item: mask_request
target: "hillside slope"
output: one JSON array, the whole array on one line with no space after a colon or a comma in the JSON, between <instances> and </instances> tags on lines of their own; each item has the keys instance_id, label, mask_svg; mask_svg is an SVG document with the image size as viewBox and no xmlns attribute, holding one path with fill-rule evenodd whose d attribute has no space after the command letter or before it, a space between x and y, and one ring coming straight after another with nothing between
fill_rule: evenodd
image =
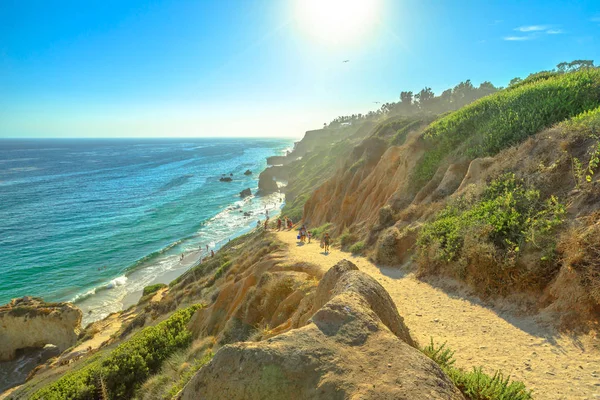
<instances>
[{"instance_id":1,"label":"hillside slope","mask_svg":"<svg viewBox=\"0 0 600 400\"><path fill-rule=\"evenodd\" d=\"M529 296L525 303L533 311L545 308L559 313L560 322L566 326L596 328L600 311L597 293L600 274L594 261L587 259L579 261L591 235L595 235L598 184L594 173L598 166L598 108L600 104L600 69L587 69L565 74L543 75L481 99L426 126L417 126L407 133L403 145L387 145L375 132L364 140L332 177L314 191L305 203L303 220L313 228L331 222L330 232L339 237L345 247L357 243L356 249L382 264L399 265L410 261L421 276L443 274L465 281L483 298L512 295ZM575 231L582 248L578 249L568 239Z\"/></svg>"}]
</instances>

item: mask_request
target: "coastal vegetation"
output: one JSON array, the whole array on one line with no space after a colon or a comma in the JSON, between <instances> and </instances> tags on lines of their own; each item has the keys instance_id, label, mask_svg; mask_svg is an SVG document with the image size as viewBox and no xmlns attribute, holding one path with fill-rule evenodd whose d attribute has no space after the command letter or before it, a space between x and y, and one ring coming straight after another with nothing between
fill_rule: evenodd
<instances>
[{"instance_id":1,"label":"coastal vegetation","mask_svg":"<svg viewBox=\"0 0 600 400\"><path fill-rule=\"evenodd\" d=\"M519 84L477 101L432 123L425 131L423 136L428 146L427 151L416 167L413 174L413 188L417 190L424 186L434 175L444 159L456 152L456 156L466 156L472 158L497 154L501 150L517 143L551 125L600 106L600 69L592 68L570 73L558 73L528 78Z\"/></svg>"},{"instance_id":2,"label":"coastal vegetation","mask_svg":"<svg viewBox=\"0 0 600 400\"><path fill-rule=\"evenodd\" d=\"M437 279L463 288L487 301L523 301L525 313L534 313L547 307L556 316L556 326L567 320L576 328L584 330L600 311L600 273L597 269L600 237L600 211L596 202L600 191L596 176L600 167L600 69L576 62L513 81L503 90L484 83L475 88L468 80L436 97L427 87L417 94L402 91L401 102L385 105L379 113L340 118L325 129L311 132L313 148L299 155L293 152L281 160L289 176L283 215L307 224L316 243L328 232L337 248L390 267L416 272L396 279L419 279L411 288L433 285L437 302L445 288ZM528 377L513 369L519 381L495 369L506 365L474 361L479 367L469 369L472 352L466 345L459 349L470 354L466 362L446 346L433 343L419 349L444 371L416 351L414 341L395 328L404 324L394 305L384 308L379 300L418 302L415 294L397 289L393 271L384 272L362 259L361 270L344 260L333 266L331 253L323 262L305 256L309 250L322 257L319 245L288 248L279 235L295 235L294 231L274 234L261 228L235 239L167 285L152 285L144 288L143 297L108 344L59 377L37 383L34 399L71 398L75 399L108 398L169 399L197 389L195 378L220 388L230 383L208 378L223 365L249 363L253 372L262 360L250 358L264 350L271 356L286 343L293 351L276 364L269 358L268 377L278 384L285 381L280 371L287 365L306 367L293 358L308 332L323 340L337 334L357 338L360 328L340 324L355 310L348 305L356 293L341 293L345 290L363 290L359 308L365 306L365 315L375 313L389 330L370 331L364 335L391 335L394 343L400 338L442 377L469 400L527 400L533 397ZM420 309L404 315L407 320L425 315ZM359 125L345 130L336 126L348 122ZM447 330L438 315L434 315L433 323ZM90 329L81 340L89 340L97 332ZM340 296L327 306L333 292ZM366 362L382 354L373 351ZM328 137L327 130L340 129Z\"/></svg>"},{"instance_id":3,"label":"coastal vegetation","mask_svg":"<svg viewBox=\"0 0 600 400\"><path fill-rule=\"evenodd\" d=\"M519 381L511 381L510 376L505 377L501 371L497 371L491 376L482 371L481 367L468 371L455 367L454 352L446 346L446 342L440 345L436 345L431 337L430 343L422 349L423 353L437 363L446 373L454 383L469 400L529 400L533 398L531 391L527 389L523 383Z\"/></svg>"},{"instance_id":4,"label":"coastal vegetation","mask_svg":"<svg viewBox=\"0 0 600 400\"><path fill-rule=\"evenodd\" d=\"M160 368L165 360L175 352L188 346L191 342L191 333L186 326L191 317L200 306L192 306L176 312L166 320L154 326L145 328L107 354L96 356L89 360L87 364L78 370L68 372L56 381L34 393L30 399L43 399L48 400L57 399L97 399L97 393L105 392L109 398L131 398L140 385L152 374L156 373Z\"/></svg>"},{"instance_id":5,"label":"coastal vegetation","mask_svg":"<svg viewBox=\"0 0 600 400\"><path fill-rule=\"evenodd\" d=\"M566 210L556 197L542 199L538 190L527 187L522 179L517 179L513 173L508 173L491 182L477 199L464 195L452 201L420 230L418 241L418 266L420 274L433 274L443 272L470 283L482 293L489 295L495 293L506 294L508 290L525 290L535 286L544 287L556 273L550 270L556 266L554 262L556 242L555 235L556 228L563 222ZM530 255L532 249L540 255L534 259L527 257L528 268L522 268L522 255Z\"/></svg>"}]
</instances>

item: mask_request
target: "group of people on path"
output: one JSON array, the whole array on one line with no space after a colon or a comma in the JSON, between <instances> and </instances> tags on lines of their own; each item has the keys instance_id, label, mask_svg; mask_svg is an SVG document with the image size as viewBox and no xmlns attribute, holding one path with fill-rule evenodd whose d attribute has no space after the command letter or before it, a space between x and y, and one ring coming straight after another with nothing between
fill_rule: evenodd
<instances>
[{"instance_id":1,"label":"group of people on path","mask_svg":"<svg viewBox=\"0 0 600 400\"><path fill-rule=\"evenodd\" d=\"M310 244L312 239L313 235L307 228L304 223L298 230L297 239L302 243ZM292 230L294 225L292 219L287 217L278 217L276 224L277 231L286 230ZM324 233L322 237L320 242L320 246L324 251L325 254L328 254L330 250L330 245L331 239L328 233ZM269 217L267 213L267 217L264 222L264 229L268 230ZM261 227L261 222L259 219L257 222L257 229Z\"/></svg>"},{"instance_id":2,"label":"group of people on path","mask_svg":"<svg viewBox=\"0 0 600 400\"><path fill-rule=\"evenodd\" d=\"M301 224L303 225L298 229L298 234L297 238L301 243L305 243L309 244L311 243L311 239L313 235L307 228L305 224ZM322 237L320 242L320 246L324 251L325 254L328 254L330 250L330 245L331 239L328 233L324 233Z\"/></svg>"}]
</instances>

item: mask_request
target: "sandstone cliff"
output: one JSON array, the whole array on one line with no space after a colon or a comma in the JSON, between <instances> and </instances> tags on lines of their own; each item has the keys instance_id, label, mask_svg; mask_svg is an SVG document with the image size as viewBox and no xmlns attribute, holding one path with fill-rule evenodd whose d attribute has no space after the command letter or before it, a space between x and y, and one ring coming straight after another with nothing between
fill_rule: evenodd
<instances>
[{"instance_id":1,"label":"sandstone cliff","mask_svg":"<svg viewBox=\"0 0 600 400\"><path fill-rule=\"evenodd\" d=\"M302 327L257 343L246 342L225 346L216 353L213 360L196 374L184 389L180 398L186 400L201 398L208 399L343 399L350 398L373 399L463 399L462 395L450 380L435 363L413 347L413 341L393 302L383 287L372 278L358 270L355 265L347 261L342 261L327 272L320 282L313 300L309 319Z\"/></svg>"},{"instance_id":2,"label":"sandstone cliff","mask_svg":"<svg viewBox=\"0 0 600 400\"><path fill-rule=\"evenodd\" d=\"M17 350L34 347L42 348L47 344L52 344L58 347L60 352L72 346L77 341L82 315L80 310L68 303L45 303L39 298L26 297L18 299L14 299L7 305L0 307L0 357L0 361L10 360L15 357Z\"/></svg>"}]
</instances>

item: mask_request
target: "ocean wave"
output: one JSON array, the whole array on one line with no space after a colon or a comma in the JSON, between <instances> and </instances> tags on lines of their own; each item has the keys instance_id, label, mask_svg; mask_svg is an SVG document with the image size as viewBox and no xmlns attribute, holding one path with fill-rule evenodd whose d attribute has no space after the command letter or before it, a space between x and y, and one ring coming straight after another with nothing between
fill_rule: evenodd
<instances>
[{"instance_id":1,"label":"ocean wave","mask_svg":"<svg viewBox=\"0 0 600 400\"><path fill-rule=\"evenodd\" d=\"M125 276L127 276L147 263L152 260L159 257L173 248L188 240L195 238L197 234L193 235L190 235L176 241L161 249L151 253L139 259L131 265L124 270L126 271Z\"/></svg>"},{"instance_id":2,"label":"ocean wave","mask_svg":"<svg viewBox=\"0 0 600 400\"><path fill-rule=\"evenodd\" d=\"M123 275L109 281L109 282L99 286L93 288L83 293L77 294L69 301L73 303L78 303L90 298L90 297L95 295L102 291L109 290L113 289L120 286L126 286L128 279L125 275Z\"/></svg>"}]
</instances>

